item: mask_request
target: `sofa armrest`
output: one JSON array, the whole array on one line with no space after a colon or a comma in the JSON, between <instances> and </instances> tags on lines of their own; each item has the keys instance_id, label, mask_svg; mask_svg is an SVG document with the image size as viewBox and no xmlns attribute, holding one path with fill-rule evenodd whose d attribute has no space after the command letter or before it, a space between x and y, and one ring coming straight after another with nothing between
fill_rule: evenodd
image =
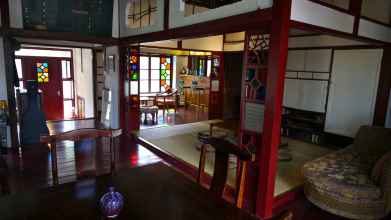
<instances>
[{"instance_id":1,"label":"sofa armrest","mask_svg":"<svg viewBox=\"0 0 391 220\"><path fill-rule=\"evenodd\" d=\"M380 186L382 190L386 203L386 209L387 213L391 211L391 159L388 159L385 164L383 168L381 177L380 182Z\"/></svg>"}]
</instances>

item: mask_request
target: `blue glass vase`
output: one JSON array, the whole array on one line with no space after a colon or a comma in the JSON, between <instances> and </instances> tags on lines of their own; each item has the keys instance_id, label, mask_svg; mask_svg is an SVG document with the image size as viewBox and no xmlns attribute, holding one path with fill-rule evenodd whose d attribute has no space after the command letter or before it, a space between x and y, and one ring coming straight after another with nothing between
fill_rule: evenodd
<instances>
[{"instance_id":1,"label":"blue glass vase","mask_svg":"<svg viewBox=\"0 0 391 220\"><path fill-rule=\"evenodd\" d=\"M119 192L115 192L115 191L114 187L109 187L109 192L108 192L101 197L100 202L100 207L102 212L105 217L109 218L113 218L117 217L120 213L123 207L123 203L124 203L123 197Z\"/></svg>"}]
</instances>

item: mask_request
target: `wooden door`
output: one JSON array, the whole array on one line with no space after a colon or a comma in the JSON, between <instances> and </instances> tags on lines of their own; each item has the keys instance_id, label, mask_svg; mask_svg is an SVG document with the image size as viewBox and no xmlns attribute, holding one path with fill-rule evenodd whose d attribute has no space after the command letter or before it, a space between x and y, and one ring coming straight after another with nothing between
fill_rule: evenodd
<instances>
[{"instance_id":1,"label":"wooden door","mask_svg":"<svg viewBox=\"0 0 391 220\"><path fill-rule=\"evenodd\" d=\"M46 58L26 57L22 57L23 73L23 81L32 80L38 80L38 88L42 91L43 103L43 110L46 116L46 120L60 120L64 119L64 112L62 88L61 59L53 58Z\"/></svg>"}]
</instances>

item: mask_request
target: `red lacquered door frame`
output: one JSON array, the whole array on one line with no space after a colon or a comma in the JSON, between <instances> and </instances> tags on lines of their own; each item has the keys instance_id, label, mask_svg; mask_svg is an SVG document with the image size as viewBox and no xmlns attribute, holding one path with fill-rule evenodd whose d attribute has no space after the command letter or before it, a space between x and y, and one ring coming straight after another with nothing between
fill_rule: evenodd
<instances>
[{"instance_id":1,"label":"red lacquered door frame","mask_svg":"<svg viewBox=\"0 0 391 220\"><path fill-rule=\"evenodd\" d=\"M140 53L138 47L132 47L128 49L127 69L127 78L128 94L125 94L126 100L125 104L126 114L126 130L129 135L134 131L140 130L140 79L139 81L140 73L139 65L140 63ZM132 79L132 72L136 71L137 79ZM136 65L137 69L132 69L132 65ZM136 57L132 61L132 57ZM137 85L137 88L134 86Z\"/></svg>"},{"instance_id":2,"label":"red lacquered door frame","mask_svg":"<svg viewBox=\"0 0 391 220\"><path fill-rule=\"evenodd\" d=\"M62 87L61 58L48 58L26 57L22 57L22 63L23 69L22 73L24 81L31 80L37 80L37 63L48 63L49 82L43 83L38 83L38 89L42 91L43 103L43 110L45 114L47 120L64 120L63 92Z\"/></svg>"},{"instance_id":3,"label":"red lacquered door frame","mask_svg":"<svg viewBox=\"0 0 391 220\"><path fill-rule=\"evenodd\" d=\"M212 72L210 78L210 82L209 103L209 120L214 119L221 119L223 116L224 94L224 63L223 54L220 52L213 52L212 55ZM219 83L218 87L218 91L213 89L213 85L211 85L215 82ZM218 73L213 73L215 71Z\"/></svg>"}]
</instances>

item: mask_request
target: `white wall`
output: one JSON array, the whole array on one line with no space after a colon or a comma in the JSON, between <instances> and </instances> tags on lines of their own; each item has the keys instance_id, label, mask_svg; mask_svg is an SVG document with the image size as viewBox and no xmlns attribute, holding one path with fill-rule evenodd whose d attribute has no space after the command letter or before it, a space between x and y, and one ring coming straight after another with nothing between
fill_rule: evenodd
<instances>
[{"instance_id":1,"label":"white wall","mask_svg":"<svg viewBox=\"0 0 391 220\"><path fill-rule=\"evenodd\" d=\"M222 51L223 49L223 35L220 35L216 36L199 38L184 40L182 42L182 47L185 49L201 50L216 51Z\"/></svg>"},{"instance_id":2,"label":"white wall","mask_svg":"<svg viewBox=\"0 0 391 220\"><path fill-rule=\"evenodd\" d=\"M335 50L333 67L328 106L326 116L325 131L336 134L352 137L354 137L360 126L365 125L372 125L375 107L379 78L379 74L381 66L383 49L363 49L361 50Z\"/></svg>"},{"instance_id":3,"label":"white wall","mask_svg":"<svg viewBox=\"0 0 391 220\"><path fill-rule=\"evenodd\" d=\"M118 46L112 46L106 48L106 56L105 58L107 63L108 56L114 56L115 58L115 70L114 72L110 70L109 72L105 72L105 88L107 88L111 90L112 98L111 104L110 119L110 127L115 129L120 127L119 126L119 82L119 73L118 69L119 65L119 50Z\"/></svg>"},{"instance_id":4,"label":"white wall","mask_svg":"<svg viewBox=\"0 0 391 220\"><path fill-rule=\"evenodd\" d=\"M310 24L343 32L352 33L354 25L354 16L350 15L328 7L306 0L292 0L292 4L291 17L292 20Z\"/></svg>"},{"instance_id":5,"label":"white wall","mask_svg":"<svg viewBox=\"0 0 391 220\"><path fill-rule=\"evenodd\" d=\"M117 38L119 38L119 9L118 11L119 4L119 0L113 0L113 11L112 28L112 37Z\"/></svg>"},{"instance_id":6,"label":"white wall","mask_svg":"<svg viewBox=\"0 0 391 220\"><path fill-rule=\"evenodd\" d=\"M158 41L145 43L141 43L140 45L153 46L160 47L177 48L178 44L177 45L177 40L166 40L164 41Z\"/></svg>"},{"instance_id":7,"label":"white wall","mask_svg":"<svg viewBox=\"0 0 391 220\"><path fill-rule=\"evenodd\" d=\"M9 9L10 23L10 27L15 28L23 28L23 23L22 4L22 0L8 0L9 4Z\"/></svg>"},{"instance_id":8,"label":"white wall","mask_svg":"<svg viewBox=\"0 0 391 220\"><path fill-rule=\"evenodd\" d=\"M94 98L93 91L94 87L93 82L93 58L91 49L83 49L77 48L73 50L73 54L74 76L75 91L76 97L75 95L76 105L77 105L77 95L85 99L85 117L90 118L94 117Z\"/></svg>"},{"instance_id":9,"label":"white wall","mask_svg":"<svg viewBox=\"0 0 391 220\"><path fill-rule=\"evenodd\" d=\"M391 23L391 1L389 0L363 0L362 9L361 14L362 12L362 15L379 21L387 23Z\"/></svg>"},{"instance_id":10,"label":"white wall","mask_svg":"<svg viewBox=\"0 0 391 220\"><path fill-rule=\"evenodd\" d=\"M218 51L222 51L223 49L223 35L218 35L216 36L207 37L188 39L182 40L182 48L185 49L197 50ZM159 41L146 43L141 43L140 45L152 46L161 47L173 48L177 48L177 45L178 41L176 40L167 40L163 41Z\"/></svg>"},{"instance_id":11,"label":"white wall","mask_svg":"<svg viewBox=\"0 0 391 220\"><path fill-rule=\"evenodd\" d=\"M201 13L190 16L185 17L185 12L181 2L183 0L171 0L170 3L169 28L173 28L180 27L189 25L218 19L231 16L245 13L253 11L260 9L268 8L272 7L273 1L271 0L242 0L242 1L227 5L214 9L205 11Z\"/></svg>"}]
</instances>

